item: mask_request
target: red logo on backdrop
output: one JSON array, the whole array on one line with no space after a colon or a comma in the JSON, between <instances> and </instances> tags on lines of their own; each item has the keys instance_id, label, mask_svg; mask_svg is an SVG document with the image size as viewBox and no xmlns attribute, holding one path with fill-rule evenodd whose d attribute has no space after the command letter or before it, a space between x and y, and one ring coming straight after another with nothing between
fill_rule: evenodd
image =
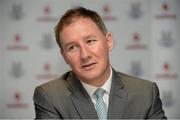
<instances>
[{"instance_id":1,"label":"red logo on backdrop","mask_svg":"<svg viewBox=\"0 0 180 120\"><path fill-rule=\"evenodd\" d=\"M102 8L103 14L102 16L103 20L108 21L116 21L117 19L117 17L116 16L112 16L111 13L111 7L110 9L109 4L104 4Z\"/></svg>"},{"instance_id":2,"label":"red logo on backdrop","mask_svg":"<svg viewBox=\"0 0 180 120\"><path fill-rule=\"evenodd\" d=\"M37 21L44 22L54 22L58 20L58 18L54 17L50 14L52 14L52 8L48 5L44 6L42 9L43 15L42 16L37 18Z\"/></svg>"},{"instance_id":3,"label":"red logo on backdrop","mask_svg":"<svg viewBox=\"0 0 180 120\"><path fill-rule=\"evenodd\" d=\"M170 72L172 71L172 66L167 62L166 62L162 65L162 69L161 73L157 73L156 76L157 79L168 79L173 80L177 79L177 77L178 75L174 73Z\"/></svg>"},{"instance_id":4,"label":"red logo on backdrop","mask_svg":"<svg viewBox=\"0 0 180 120\"><path fill-rule=\"evenodd\" d=\"M162 3L160 7L161 12L162 10L161 14L159 14L155 15L155 18L158 19L177 19L177 15L173 13L170 13L172 8L172 6L170 6L170 4L166 1L162 2Z\"/></svg>"},{"instance_id":5,"label":"red logo on backdrop","mask_svg":"<svg viewBox=\"0 0 180 120\"><path fill-rule=\"evenodd\" d=\"M133 34L132 35L131 39L133 43L126 46L126 49L131 50L140 50L145 49L148 47L146 45L141 43L141 39L142 39L140 34L137 32L136 32Z\"/></svg>"},{"instance_id":6,"label":"red logo on backdrop","mask_svg":"<svg viewBox=\"0 0 180 120\"><path fill-rule=\"evenodd\" d=\"M49 63L45 63L47 64L44 64L44 70L48 72L50 71L51 67Z\"/></svg>"},{"instance_id":7,"label":"red logo on backdrop","mask_svg":"<svg viewBox=\"0 0 180 120\"><path fill-rule=\"evenodd\" d=\"M14 93L13 98L13 102L8 104L6 104L7 108L13 109L20 108L28 108L28 104L23 103L22 101L23 97L22 99L22 94L21 93L17 91L17 92Z\"/></svg>"},{"instance_id":8,"label":"red logo on backdrop","mask_svg":"<svg viewBox=\"0 0 180 120\"><path fill-rule=\"evenodd\" d=\"M53 74L52 72L52 68L50 67L52 67L50 63L45 63L44 65L43 63L42 69L42 73L37 75L37 78L40 79L48 80L57 78L59 76L57 74Z\"/></svg>"},{"instance_id":9,"label":"red logo on backdrop","mask_svg":"<svg viewBox=\"0 0 180 120\"><path fill-rule=\"evenodd\" d=\"M12 44L7 46L7 49L10 50L14 51L19 50L24 51L28 50L29 47L26 45L22 44L23 40L22 42L22 38L21 35L17 33L17 34L14 35L13 42Z\"/></svg>"},{"instance_id":10,"label":"red logo on backdrop","mask_svg":"<svg viewBox=\"0 0 180 120\"><path fill-rule=\"evenodd\" d=\"M168 11L169 10L169 6L165 1L162 5L162 9L165 11Z\"/></svg>"}]
</instances>

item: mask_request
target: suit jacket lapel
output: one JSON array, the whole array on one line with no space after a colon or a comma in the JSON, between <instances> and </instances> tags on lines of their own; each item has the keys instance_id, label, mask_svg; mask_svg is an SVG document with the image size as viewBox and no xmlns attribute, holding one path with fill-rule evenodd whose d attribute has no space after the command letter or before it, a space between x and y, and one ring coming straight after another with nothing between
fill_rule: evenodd
<instances>
[{"instance_id":1,"label":"suit jacket lapel","mask_svg":"<svg viewBox=\"0 0 180 120\"><path fill-rule=\"evenodd\" d=\"M98 118L97 115L96 111L94 107L94 105L91 100L91 99L88 94L74 74L73 74L69 81L70 85L70 88L72 92L71 96L70 96L73 103L77 110L79 114L81 119L96 119Z\"/></svg>"},{"instance_id":2,"label":"suit jacket lapel","mask_svg":"<svg viewBox=\"0 0 180 120\"><path fill-rule=\"evenodd\" d=\"M119 79L121 79L117 72L114 70L113 69L113 73L112 82L110 95L109 102L108 117L108 119L118 119L123 118L123 114L126 106L127 100L127 93L124 89L123 90L124 86L121 80Z\"/></svg>"}]
</instances>

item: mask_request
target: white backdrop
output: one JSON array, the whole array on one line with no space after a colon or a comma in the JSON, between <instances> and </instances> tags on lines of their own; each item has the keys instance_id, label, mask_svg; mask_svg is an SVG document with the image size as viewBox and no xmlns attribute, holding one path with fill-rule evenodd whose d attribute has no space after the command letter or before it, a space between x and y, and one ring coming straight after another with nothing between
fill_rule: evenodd
<instances>
[{"instance_id":1,"label":"white backdrop","mask_svg":"<svg viewBox=\"0 0 180 120\"><path fill-rule=\"evenodd\" d=\"M137 77L156 82L159 87L164 109L168 118L180 118L180 102L179 85L180 81L179 77L180 73L180 54L178 53L180 50L180 1L178 0L112 0L59 0L0 0L0 81L0 118L34 118L35 115L32 97L35 87L41 84L58 77L66 71L70 69L65 63L59 53L58 47L56 44L53 30L59 18L66 10L75 6L84 6L98 12L103 18L107 26L108 30L112 32L115 43L115 47L110 55L112 66L117 70Z\"/></svg>"}]
</instances>

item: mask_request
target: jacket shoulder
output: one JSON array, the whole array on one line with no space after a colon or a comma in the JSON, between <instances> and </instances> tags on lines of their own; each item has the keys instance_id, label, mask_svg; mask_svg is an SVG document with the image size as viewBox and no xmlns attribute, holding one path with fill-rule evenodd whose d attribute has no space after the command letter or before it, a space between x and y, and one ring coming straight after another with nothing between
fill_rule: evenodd
<instances>
[{"instance_id":1,"label":"jacket shoulder","mask_svg":"<svg viewBox=\"0 0 180 120\"><path fill-rule=\"evenodd\" d=\"M54 95L55 92L56 94L58 90L60 94L61 93L62 93L68 90L69 85L68 84L68 78L71 74L71 71L68 72L64 74L58 78L45 83L36 87L36 89L41 89L45 92L50 95Z\"/></svg>"},{"instance_id":2,"label":"jacket shoulder","mask_svg":"<svg viewBox=\"0 0 180 120\"><path fill-rule=\"evenodd\" d=\"M127 91L133 92L137 92L141 93L142 91L146 92L144 91L152 91L153 87L155 83L149 80L147 80L139 78L132 76L119 72L117 72L117 73L119 80L121 80L124 87Z\"/></svg>"}]
</instances>

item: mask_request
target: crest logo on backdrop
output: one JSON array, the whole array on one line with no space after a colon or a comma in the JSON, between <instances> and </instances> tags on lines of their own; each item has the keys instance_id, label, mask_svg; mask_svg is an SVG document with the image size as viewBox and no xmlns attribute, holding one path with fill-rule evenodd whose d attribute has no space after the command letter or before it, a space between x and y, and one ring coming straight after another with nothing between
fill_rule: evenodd
<instances>
[{"instance_id":1,"label":"crest logo on backdrop","mask_svg":"<svg viewBox=\"0 0 180 120\"><path fill-rule=\"evenodd\" d=\"M25 71L21 62L18 61L14 61L11 66L11 68L9 72L11 76L15 78L19 78L23 76L25 73Z\"/></svg>"},{"instance_id":2,"label":"crest logo on backdrop","mask_svg":"<svg viewBox=\"0 0 180 120\"><path fill-rule=\"evenodd\" d=\"M164 106L168 108L173 106L173 105L175 101L173 97L173 95L172 91L163 91L162 94L162 102Z\"/></svg>"},{"instance_id":3,"label":"crest logo on backdrop","mask_svg":"<svg viewBox=\"0 0 180 120\"><path fill-rule=\"evenodd\" d=\"M138 19L142 17L143 14L141 6L141 2L134 2L129 5L131 6L129 12L129 16L134 19Z\"/></svg>"},{"instance_id":4,"label":"crest logo on backdrop","mask_svg":"<svg viewBox=\"0 0 180 120\"><path fill-rule=\"evenodd\" d=\"M51 33L45 33L43 34L42 35L42 40L40 42L40 46L44 47L43 48L48 50L53 48L54 46L54 41L52 36Z\"/></svg>"},{"instance_id":5,"label":"crest logo on backdrop","mask_svg":"<svg viewBox=\"0 0 180 120\"><path fill-rule=\"evenodd\" d=\"M12 7L11 10L10 15L13 20L19 20L24 19L22 18L26 15L25 14L23 10L23 5L20 3L15 3L11 5L13 6Z\"/></svg>"},{"instance_id":6,"label":"crest logo on backdrop","mask_svg":"<svg viewBox=\"0 0 180 120\"><path fill-rule=\"evenodd\" d=\"M129 71L130 74L136 76L136 77L140 77L143 73L142 65L140 61L132 61L131 63L131 67Z\"/></svg>"},{"instance_id":7,"label":"crest logo on backdrop","mask_svg":"<svg viewBox=\"0 0 180 120\"><path fill-rule=\"evenodd\" d=\"M162 31L161 35L161 39L159 40L159 44L164 47L168 48L172 46L174 44L172 36L172 32L170 31L165 31L167 32L163 31Z\"/></svg>"}]
</instances>

